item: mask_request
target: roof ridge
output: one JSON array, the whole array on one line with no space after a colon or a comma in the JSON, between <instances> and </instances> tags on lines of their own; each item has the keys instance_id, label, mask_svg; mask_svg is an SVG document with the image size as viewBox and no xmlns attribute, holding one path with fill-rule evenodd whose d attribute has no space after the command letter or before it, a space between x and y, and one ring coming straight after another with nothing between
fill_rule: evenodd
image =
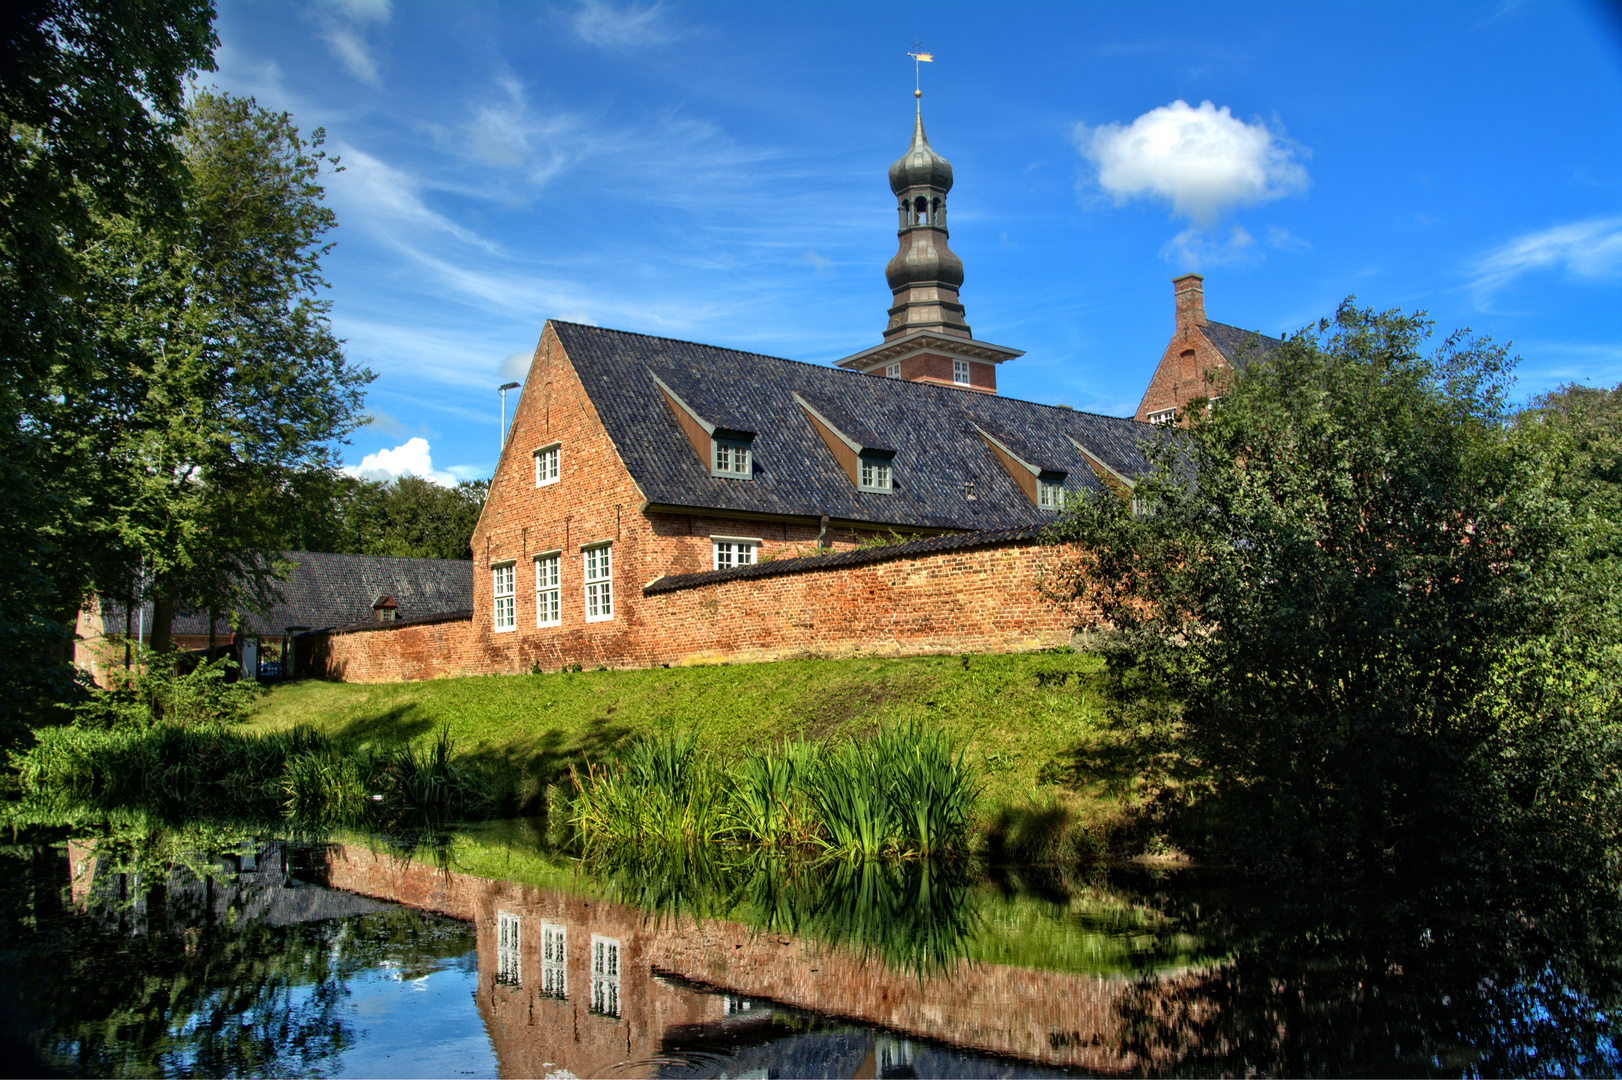
<instances>
[{"instance_id":1,"label":"roof ridge","mask_svg":"<svg viewBox=\"0 0 1622 1080\"><path fill-rule=\"evenodd\" d=\"M731 353L741 356L782 362L846 376L864 376L890 383L954 394L975 393L956 386L897 379L869 372L852 371L832 365L745 351L706 343L665 337L620 329L549 319L552 323L605 333L639 337L648 340L665 341ZM1064 411L1085 416L1144 424L1133 417L1112 416L1072 407L996 394L976 396L990 396L1002 400Z\"/></svg>"},{"instance_id":2,"label":"roof ridge","mask_svg":"<svg viewBox=\"0 0 1622 1080\"><path fill-rule=\"evenodd\" d=\"M1283 342L1283 337L1273 337L1258 330L1252 330L1231 324L1223 323L1219 321L1207 319L1203 325L1220 327L1246 334L1252 334L1264 340Z\"/></svg>"}]
</instances>

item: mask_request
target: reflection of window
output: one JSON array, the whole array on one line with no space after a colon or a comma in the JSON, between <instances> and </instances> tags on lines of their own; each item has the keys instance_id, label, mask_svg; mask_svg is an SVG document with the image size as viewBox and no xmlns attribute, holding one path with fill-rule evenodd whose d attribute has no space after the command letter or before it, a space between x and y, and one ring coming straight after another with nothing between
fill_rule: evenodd
<instances>
[{"instance_id":1,"label":"reflection of window","mask_svg":"<svg viewBox=\"0 0 1622 1080\"><path fill-rule=\"evenodd\" d=\"M542 922L542 942L541 995L561 999L567 998L566 931L564 926Z\"/></svg>"},{"instance_id":2,"label":"reflection of window","mask_svg":"<svg viewBox=\"0 0 1622 1080\"><path fill-rule=\"evenodd\" d=\"M753 1003L747 998L731 994L726 994L724 1000L724 1015L729 1016L753 1010Z\"/></svg>"},{"instance_id":3,"label":"reflection of window","mask_svg":"<svg viewBox=\"0 0 1622 1080\"><path fill-rule=\"evenodd\" d=\"M535 482L537 487L557 482L560 474L560 446L552 446L535 452Z\"/></svg>"},{"instance_id":4,"label":"reflection of window","mask_svg":"<svg viewBox=\"0 0 1622 1080\"><path fill-rule=\"evenodd\" d=\"M957 385L970 385L970 365L968 361L962 360L953 360L953 382Z\"/></svg>"},{"instance_id":5,"label":"reflection of window","mask_svg":"<svg viewBox=\"0 0 1622 1080\"><path fill-rule=\"evenodd\" d=\"M498 941L497 946L497 985L521 986L520 933L520 920L517 915L503 911L497 914Z\"/></svg>"},{"instance_id":6,"label":"reflection of window","mask_svg":"<svg viewBox=\"0 0 1622 1080\"><path fill-rule=\"evenodd\" d=\"M561 621L560 582L560 554L538 556L535 560L537 626L558 626Z\"/></svg>"},{"instance_id":7,"label":"reflection of window","mask_svg":"<svg viewBox=\"0 0 1622 1080\"><path fill-rule=\"evenodd\" d=\"M859 490L889 493L892 489L891 465L888 460L875 457L862 456L859 465Z\"/></svg>"},{"instance_id":8,"label":"reflection of window","mask_svg":"<svg viewBox=\"0 0 1622 1080\"><path fill-rule=\"evenodd\" d=\"M714 547L714 569L720 570L749 565L755 563L755 544L751 542L716 539L713 543Z\"/></svg>"},{"instance_id":9,"label":"reflection of window","mask_svg":"<svg viewBox=\"0 0 1622 1080\"><path fill-rule=\"evenodd\" d=\"M612 619L611 550L605 545L588 549L584 553L584 569L586 612L586 621L599 621Z\"/></svg>"},{"instance_id":10,"label":"reflection of window","mask_svg":"<svg viewBox=\"0 0 1622 1080\"><path fill-rule=\"evenodd\" d=\"M620 1017L620 941L593 934L591 940L592 964L591 972L592 984L591 1011L598 1014L616 1017Z\"/></svg>"},{"instance_id":11,"label":"reflection of window","mask_svg":"<svg viewBox=\"0 0 1622 1080\"><path fill-rule=\"evenodd\" d=\"M493 567L494 625L495 631L507 631L516 629L515 565L511 563Z\"/></svg>"},{"instance_id":12,"label":"reflection of window","mask_svg":"<svg viewBox=\"0 0 1622 1080\"><path fill-rule=\"evenodd\" d=\"M1149 423L1154 424L1166 424L1173 423L1176 417L1176 413L1175 409L1166 409L1149 413L1146 418Z\"/></svg>"},{"instance_id":13,"label":"reflection of window","mask_svg":"<svg viewBox=\"0 0 1622 1080\"><path fill-rule=\"evenodd\" d=\"M1063 509L1065 502L1065 490L1060 482L1038 480L1038 505L1040 509L1056 511Z\"/></svg>"},{"instance_id":14,"label":"reflection of window","mask_svg":"<svg viewBox=\"0 0 1622 1080\"><path fill-rule=\"evenodd\" d=\"M748 443L714 439L713 443L714 449L714 463L711 475L731 477L742 477L746 478L751 476L751 449Z\"/></svg>"}]
</instances>

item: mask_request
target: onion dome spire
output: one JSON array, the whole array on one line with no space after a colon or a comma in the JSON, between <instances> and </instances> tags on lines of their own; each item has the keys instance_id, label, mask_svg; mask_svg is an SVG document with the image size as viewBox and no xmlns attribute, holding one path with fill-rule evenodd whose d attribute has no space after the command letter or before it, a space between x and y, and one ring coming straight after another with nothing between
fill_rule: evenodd
<instances>
[{"instance_id":1,"label":"onion dome spire","mask_svg":"<svg viewBox=\"0 0 1622 1080\"><path fill-rule=\"evenodd\" d=\"M888 170L889 185L898 200L899 250L886 267L886 277L894 295L885 339L922 329L966 338L973 337L957 295L964 278L962 261L949 249L946 222L946 197L953 184L952 165L929 145L918 102L912 141L906 152Z\"/></svg>"}]
</instances>

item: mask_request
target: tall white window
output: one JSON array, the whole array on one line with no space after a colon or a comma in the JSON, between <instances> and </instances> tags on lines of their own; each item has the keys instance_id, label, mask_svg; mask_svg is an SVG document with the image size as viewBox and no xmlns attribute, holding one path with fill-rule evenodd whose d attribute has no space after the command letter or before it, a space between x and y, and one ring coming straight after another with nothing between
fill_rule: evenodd
<instances>
[{"instance_id":1,"label":"tall white window","mask_svg":"<svg viewBox=\"0 0 1622 1080\"><path fill-rule=\"evenodd\" d=\"M503 911L497 914L497 971L496 982L502 985L521 986L520 931L520 918L515 914Z\"/></svg>"},{"instance_id":2,"label":"tall white window","mask_svg":"<svg viewBox=\"0 0 1622 1080\"><path fill-rule=\"evenodd\" d=\"M584 553L584 573L586 622L612 619L613 614L611 571L611 549L607 545L588 549Z\"/></svg>"},{"instance_id":3,"label":"tall white window","mask_svg":"<svg viewBox=\"0 0 1622 1080\"><path fill-rule=\"evenodd\" d=\"M1149 423L1154 424L1169 424L1174 422L1176 418L1176 413L1175 409L1166 409L1149 413L1146 418Z\"/></svg>"},{"instance_id":4,"label":"tall white window","mask_svg":"<svg viewBox=\"0 0 1622 1080\"><path fill-rule=\"evenodd\" d=\"M591 1012L614 1017L620 1017L620 941L593 934L591 940L592 966L591 970L592 984Z\"/></svg>"},{"instance_id":5,"label":"tall white window","mask_svg":"<svg viewBox=\"0 0 1622 1080\"><path fill-rule=\"evenodd\" d=\"M887 492L892 491L891 467L889 462L883 459L863 456L859 463L859 488L866 491Z\"/></svg>"},{"instance_id":6,"label":"tall white window","mask_svg":"<svg viewBox=\"0 0 1622 1080\"><path fill-rule=\"evenodd\" d=\"M535 482L537 487L557 482L560 475L560 465L561 447L555 445L536 451L535 456Z\"/></svg>"},{"instance_id":7,"label":"tall white window","mask_svg":"<svg viewBox=\"0 0 1622 1080\"><path fill-rule=\"evenodd\" d=\"M755 564L756 546L753 542L717 539L713 541L714 549L714 569L719 570Z\"/></svg>"},{"instance_id":8,"label":"tall white window","mask_svg":"<svg viewBox=\"0 0 1622 1080\"><path fill-rule=\"evenodd\" d=\"M901 378L901 364L895 363L887 366L886 371L886 377L891 378Z\"/></svg>"},{"instance_id":9,"label":"tall white window","mask_svg":"<svg viewBox=\"0 0 1622 1080\"><path fill-rule=\"evenodd\" d=\"M542 923L542 952L541 995L561 999L567 999L566 927L556 924Z\"/></svg>"},{"instance_id":10,"label":"tall white window","mask_svg":"<svg viewBox=\"0 0 1622 1080\"><path fill-rule=\"evenodd\" d=\"M560 567L560 554L541 555L535 559L535 575L537 626L555 626L561 624Z\"/></svg>"},{"instance_id":11,"label":"tall white window","mask_svg":"<svg viewBox=\"0 0 1622 1080\"><path fill-rule=\"evenodd\" d=\"M1038 480L1038 505L1040 509L1055 511L1062 510L1065 504L1065 490L1061 482Z\"/></svg>"},{"instance_id":12,"label":"tall white window","mask_svg":"<svg viewBox=\"0 0 1622 1080\"><path fill-rule=\"evenodd\" d=\"M965 360L953 360L953 384L966 386L970 384L970 362Z\"/></svg>"},{"instance_id":13,"label":"tall white window","mask_svg":"<svg viewBox=\"0 0 1622 1080\"><path fill-rule=\"evenodd\" d=\"M516 629L515 567L512 562L493 568L494 626L495 631L510 631Z\"/></svg>"},{"instance_id":14,"label":"tall white window","mask_svg":"<svg viewBox=\"0 0 1622 1080\"><path fill-rule=\"evenodd\" d=\"M734 478L748 478L752 476L751 449L749 443L713 439L714 459L712 475Z\"/></svg>"}]
</instances>

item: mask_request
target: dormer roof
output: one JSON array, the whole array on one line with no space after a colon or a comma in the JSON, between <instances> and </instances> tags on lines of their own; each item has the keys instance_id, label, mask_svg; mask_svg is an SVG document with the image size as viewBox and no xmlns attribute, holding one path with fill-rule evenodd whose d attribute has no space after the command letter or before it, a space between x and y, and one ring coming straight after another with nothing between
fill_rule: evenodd
<instances>
[{"instance_id":1,"label":"dormer roof","mask_svg":"<svg viewBox=\"0 0 1622 1080\"><path fill-rule=\"evenodd\" d=\"M1039 512L990 453L976 425L1021 448L1039 447L1042 467L1067 474L1063 484L1074 493L1102 485L1071 438L1124 474L1134 476L1148 469L1139 443L1166 433L1134 421L688 342L555 321L551 325L629 473L652 510L719 511L743 515L799 516L904 528L951 530L1005 528L1052 521ZM668 392L716 427L752 433L753 484L712 476L693 452L672 408L652 407ZM857 448L893 451L893 488L887 495L857 490L812 423L808 405Z\"/></svg>"}]
</instances>

